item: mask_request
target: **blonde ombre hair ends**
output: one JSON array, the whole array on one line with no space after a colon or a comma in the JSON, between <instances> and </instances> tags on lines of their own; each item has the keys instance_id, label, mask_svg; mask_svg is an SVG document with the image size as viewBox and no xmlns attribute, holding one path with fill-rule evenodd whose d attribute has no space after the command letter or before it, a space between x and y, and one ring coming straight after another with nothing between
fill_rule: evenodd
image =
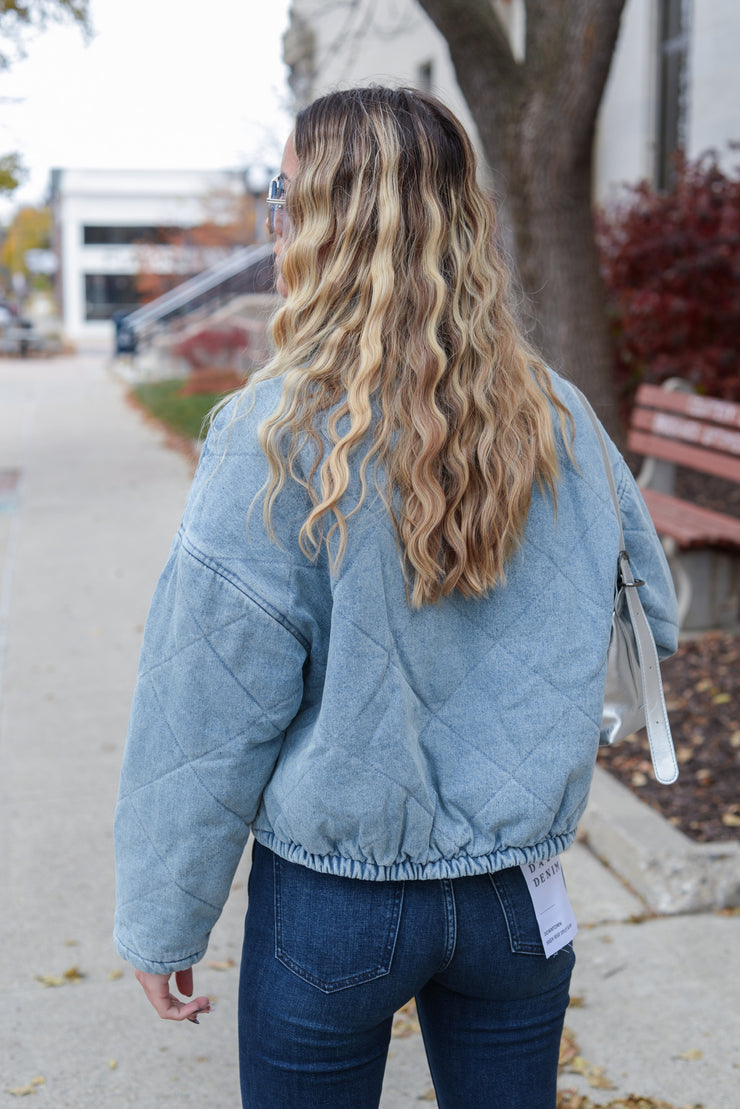
<instances>
[{"instance_id":1,"label":"blonde ombre hair ends","mask_svg":"<svg viewBox=\"0 0 740 1109\"><path fill-rule=\"evenodd\" d=\"M508 306L508 272L496 245L494 209L476 181L476 156L462 125L440 101L414 90L373 87L330 93L298 114L293 138L299 168L286 193L290 229L281 264L287 297L273 320L275 355L260 376L285 375L281 402L260 431L270 470L263 508L269 531L274 502L287 480L303 480L314 504L299 533L303 551L312 557L326 541L336 570L345 552L350 518L364 500L370 480L377 485L394 520L412 606L434 602L456 590L468 597L483 595L504 578L506 564L521 540L535 482L555 494L559 474L551 404L563 420L568 415L553 393L546 370L525 342ZM314 468L308 480L297 477L295 461L308 442L314 449ZM362 476L359 502L346 505L352 469Z\"/></svg>"}]
</instances>

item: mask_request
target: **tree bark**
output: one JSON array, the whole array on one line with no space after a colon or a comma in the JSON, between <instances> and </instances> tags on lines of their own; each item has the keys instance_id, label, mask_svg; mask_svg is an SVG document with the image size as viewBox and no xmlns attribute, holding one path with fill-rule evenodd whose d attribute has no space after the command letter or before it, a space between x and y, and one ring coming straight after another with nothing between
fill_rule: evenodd
<instances>
[{"instance_id":1,"label":"tree bark","mask_svg":"<svg viewBox=\"0 0 740 1109\"><path fill-rule=\"evenodd\" d=\"M505 218L510 222L518 278L532 313L532 339L552 366L574 380L589 395L611 434L620 442L622 435L615 396L613 351L608 330L592 218L592 162L596 119L618 35L624 0L525 0L526 16L525 60L517 62L491 0L418 0L447 41L457 79L478 128Z\"/></svg>"}]
</instances>

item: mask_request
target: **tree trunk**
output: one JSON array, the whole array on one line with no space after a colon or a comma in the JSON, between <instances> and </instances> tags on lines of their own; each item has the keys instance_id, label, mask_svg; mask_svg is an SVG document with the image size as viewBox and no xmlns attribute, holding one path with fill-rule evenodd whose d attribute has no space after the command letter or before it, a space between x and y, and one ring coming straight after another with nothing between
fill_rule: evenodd
<instances>
[{"instance_id":1,"label":"tree trunk","mask_svg":"<svg viewBox=\"0 0 740 1109\"><path fill-rule=\"evenodd\" d=\"M590 202L591 183L589 172L571 170L564 181L554 180L555 174L544 173L539 154L535 164L527 163L524 151L510 158L521 180L528 182L528 187L510 191L507 208L512 220L519 277L533 316L533 339L553 367L575 381L590 398L611 431L619 435L614 388L614 355L608 329Z\"/></svg>"},{"instance_id":2,"label":"tree trunk","mask_svg":"<svg viewBox=\"0 0 740 1109\"><path fill-rule=\"evenodd\" d=\"M418 0L447 40L459 84L477 125L505 217L510 222L519 281L533 313L532 338L550 364L576 382L589 395L612 436L622 440L615 395L613 353L607 325L591 210L592 157L596 118L617 37L624 0L525 0L527 26L524 61L516 61L491 0Z\"/></svg>"}]
</instances>

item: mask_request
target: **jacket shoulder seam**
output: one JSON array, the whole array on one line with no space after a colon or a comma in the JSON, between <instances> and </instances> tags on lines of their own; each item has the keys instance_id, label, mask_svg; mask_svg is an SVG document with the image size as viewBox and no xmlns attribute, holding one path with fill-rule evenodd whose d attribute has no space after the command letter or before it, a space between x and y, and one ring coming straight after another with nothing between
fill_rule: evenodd
<instances>
[{"instance_id":1,"label":"jacket shoulder seam","mask_svg":"<svg viewBox=\"0 0 740 1109\"><path fill-rule=\"evenodd\" d=\"M274 621L283 627L295 638L304 650L310 651L310 644L305 635L278 609L252 589L239 577L210 556L199 550L182 530L180 536L181 545L184 552L208 570L226 581Z\"/></svg>"}]
</instances>

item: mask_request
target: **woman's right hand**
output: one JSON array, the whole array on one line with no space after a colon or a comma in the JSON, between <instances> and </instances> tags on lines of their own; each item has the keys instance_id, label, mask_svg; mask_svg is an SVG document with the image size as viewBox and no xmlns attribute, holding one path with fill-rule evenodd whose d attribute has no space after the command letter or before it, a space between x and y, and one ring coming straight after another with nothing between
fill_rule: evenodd
<instances>
[{"instance_id":1,"label":"woman's right hand","mask_svg":"<svg viewBox=\"0 0 740 1109\"><path fill-rule=\"evenodd\" d=\"M141 971L137 969L135 975L150 1002L162 1019L180 1021L187 1020L198 1024L197 1014L201 1012L210 1012L212 1007L209 997L202 996L186 1003L171 993L169 986L170 974L154 974ZM192 967L175 973L175 981L178 991L187 997L193 994L193 976Z\"/></svg>"}]
</instances>

